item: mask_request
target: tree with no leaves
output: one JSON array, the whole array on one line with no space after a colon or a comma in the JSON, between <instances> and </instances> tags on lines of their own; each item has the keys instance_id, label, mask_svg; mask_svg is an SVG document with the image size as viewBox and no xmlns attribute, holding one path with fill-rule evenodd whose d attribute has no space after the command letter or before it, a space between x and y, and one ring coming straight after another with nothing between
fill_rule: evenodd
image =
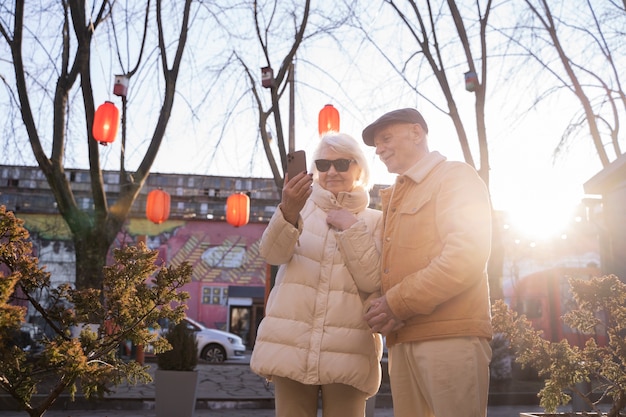
<instances>
[{"instance_id":1,"label":"tree with no leaves","mask_svg":"<svg viewBox=\"0 0 626 417\"><path fill-rule=\"evenodd\" d=\"M563 135L555 154L563 153L570 142L581 136L590 138L603 167L622 154L620 140L620 125L626 114L626 94L623 87L623 60L622 56L626 3L581 1L576 2L578 7L572 8L573 3L550 2L546 0L524 0L525 13L520 13L520 22L509 34L512 43L521 49L523 55L536 65L538 76L532 78L540 86L537 103L563 91L573 94L580 105L581 110L572 116L570 123Z\"/></svg>"},{"instance_id":2,"label":"tree with no leaves","mask_svg":"<svg viewBox=\"0 0 626 417\"><path fill-rule=\"evenodd\" d=\"M165 7L165 0L121 3L109 0L95 1L90 10L86 1L68 0L46 4L17 1L0 7L0 32L10 51L9 59L14 71L13 79L2 77L14 108L18 110L24 126L15 126L14 130L26 129L32 152L55 197L58 209L71 231L76 254L76 288L101 288L102 272L110 246L126 220L132 206L147 178L164 136L172 110L190 22L192 1L172 2ZM119 174L119 197L113 203L107 198L100 159L102 146L93 138L92 129L96 104L94 93L97 82L93 77L106 45L107 40L125 75L130 78L157 68L157 82L143 82L142 88L152 90L158 83L159 108L147 148L139 166L131 171L125 165L123 152ZM65 168L70 161L73 147L87 147L93 208L85 209L76 200ZM127 108L125 98L122 113L122 144L126 138ZM123 56L133 56L134 65L124 61Z\"/></svg>"},{"instance_id":3,"label":"tree with no leaves","mask_svg":"<svg viewBox=\"0 0 626 417\"><path fill-rule=\"evenodd\" d=\"M494 2L477 0L473 5L464 3L461 10L454 0L420 3L413 0L402 1L386 0L383 2L390 6L410 42L406 43L398 51L390 51L382 46L376 35L364 32L410 91L449 117L454 126L465 162L475 168L485 183L489 187L490 172L486 114L489 53L488 44L489 20ZM493 227L493 245L489 268L490 286L492 298L502 298L501 286L503 251L500 242L499 227ZM459 104L461 94L471 94L474 99L473 114L464 118ZM462 71L474 74L475 80L459 93L455 88ZM434 89L426 90L423 86L429 84L425 80L431 78L435 81L443 100L436 98ZM477 138L478 164L472 152L471 137ZM471 126L475 126L475 134L471 134Z\"/></svg>"},{"instance_id":4,"label":"tree with no leaves","mask_svg":"<svg viewBox=\"0 0 626 417\"><path fill-rule=\"evenodd\" d=\"M571 120L554 152L555 156L565 154L569 145L590 139L603 166L621 154L620 126L626 112L626 100L621 81L622 44L625 10L620 2L595 3L589 0L579 0L574 8L569 1L525 0L521 2L495 2L490 0L454 1L383 0L396 17L392 30L403 28L401 36L408 41L394 43L391 47L382 43L378 33L381 28L375 25L372 29L359 26L405 85L424 106L431 106L449 117L453 123L465 162L475 167L488 185L490 180L488 120L520 118L551 97L567 97L571 92L580 104L579 111L573 111ZM494 251L490 261L489 272L493 298L500 298L500 280L503 255L498 236L494 236ZM469 117L468 92L457 88L463 71L473 72L478 77L470 96L475 99L473 111ZM488 103L502 103L497 115L489 114ZM479 165L473 154L473 149L479 152ZM383 36L388 36L388 31L381 31ZM530 104L521 107L518 102ZM506 107L510 102L515 108Z\"/></svg>"},{"instance_id":5,"label":"tree with no leaves","mask_svg":"<svg viewBox=\"0 0 626 417\"><path fill-rule=\"evenodd\" d=\"M356 0L337 2L331 11L326 10L323 4L306 0L302 2L288 2L272 0L267 2L254 1L252 9L247 4L241 10L229 9L223 19L239 19L228 27L230 37L237 40L232 42L231 59L219 76L229 78L235 74L242 81L232 86L232 92L239 100L232 105L233 109L250 106L244 110L257 114L258 135L279 193L283 185L288 152L295 149L295 132L296 90L302 87L312 91L321 87L297 83L296 70L310 73L317 70L321 73L320 77L333 77L317 65L305 49L316 40L333 37L345 24L355 7ZM264 86L260 67L272 70L271 81Z\"/></svg>"}]
</instances>

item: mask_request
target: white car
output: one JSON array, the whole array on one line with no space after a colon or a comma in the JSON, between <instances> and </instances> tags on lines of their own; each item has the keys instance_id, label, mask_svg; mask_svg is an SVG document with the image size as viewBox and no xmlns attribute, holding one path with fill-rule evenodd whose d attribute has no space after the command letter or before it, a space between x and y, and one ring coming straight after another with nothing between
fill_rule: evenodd
<instances>
[{"instance_id":1,"label":"white car","mask_svg":"<svg viewBox=\"0 0 626 417\"><path fill-rule=\"evenodd\" d=\"M226 360L239 359L243 359L246 348L241 338L235 334L215 329L210 329L195 321L189 318L182 319L186 324L189 330L194 332L197 342L199 358L211 363L221 363Z\"/></svg>"}]
</instances>

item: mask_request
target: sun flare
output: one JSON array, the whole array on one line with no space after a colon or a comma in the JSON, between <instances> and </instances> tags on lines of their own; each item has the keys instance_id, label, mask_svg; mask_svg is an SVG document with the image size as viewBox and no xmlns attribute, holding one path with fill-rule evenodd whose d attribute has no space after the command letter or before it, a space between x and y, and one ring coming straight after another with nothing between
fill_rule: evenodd
<instances>
[{"instance_id":1,"label":"sun flare","mask_svg":"<svg viewBox=\"0 0 626 417\"><path fill-rule=\"evenodd\" d=\"M558 237L562 237L567 234L567 228L573 222L581 221L577 218L575 206L564 201L553 201L534 201L530 204L516 204L510 205L506 212L506 227L527 239L545 239Z\"/></svg>"}]
</instances>

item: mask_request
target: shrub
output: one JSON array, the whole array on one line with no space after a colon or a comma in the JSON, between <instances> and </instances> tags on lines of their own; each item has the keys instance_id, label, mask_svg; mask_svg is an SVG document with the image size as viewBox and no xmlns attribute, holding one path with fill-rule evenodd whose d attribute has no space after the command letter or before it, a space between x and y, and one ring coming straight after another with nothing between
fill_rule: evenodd
<instances>
[{"instance_id":1,"label":"shrub","mask_svg":"<svg viewBox=\"0 0 626 417\"><path fill-rule=\"evenodd\" d=\"M167 347L148 330L149 325L165 318L175 321L182 320L188 293L179 290L191 279L192 268L187 262L175 267L158 267L156 263L158 252L147 249L143 244L138 247L129 246L114 250L114 263L104 268L103 288L76 290L67 283L53 288L50 282L50 274L38 265L38 259L32 255L32 243L22 221L0 205L0 364L0 389L6 392L32 417L42 416L55 402L63 392L69 392L72 399L79 388L85 397L102 396L114 386L125 380L134 383L152 381L147 368L135 361L124 361L116 355L119 345L129 339L136 345L153 345L157 354ZM42 349L35 354L24 350L15 341L15 336L25 318L27 304L37 312L50 330L41 341ZM72 330L84 323L96 324L82 328L78 337L72 337ZM47 294L43 299L37 294Z\"/></svg>"},{"instance_id":2,"label":"shrub","mask_svg":"<svg viewBox=\"0 0 626 417\"><path fill-rule=\"evenodd\" d=\"M159 369L163 370L186 371L194 371L197 364L198 354L196 340L193 332L188 329L185 321L180 321L168 330L165 337L172 349L157 354L157 364Z\"/></svg>"},{"instance_id":3,"label":"shrub","mask_svg":"<svg viewBox=\"0 0 626 417\"><path fill-rule=\"evenodd\" d=\"M543 389L539 392L540 404L547 412L555 412L558 406L567 404L571 399L570 393L581 397L595 413L600 413L597 407L599 401L608 397L613 401L607 417L618 417L626 404L626 285L613 275L586 280L569 278L569 282L575 304L574 308L562 317L563 322L572 328L589 335L594 334L596 330L605 332L608 338L607 344L599 346L593 337L589 337L583 349L576 346L572 346L565 340L558 342L550 342L543 338L541 332L534 329L524 315L519 316L500 299L494 303L492 320L495 333L501 333L508 339L516 357L516 362L534 369L545 381ZM595 382L593 392L583 392L580 387L591 381Z\"/></svg>"}]
</instances>

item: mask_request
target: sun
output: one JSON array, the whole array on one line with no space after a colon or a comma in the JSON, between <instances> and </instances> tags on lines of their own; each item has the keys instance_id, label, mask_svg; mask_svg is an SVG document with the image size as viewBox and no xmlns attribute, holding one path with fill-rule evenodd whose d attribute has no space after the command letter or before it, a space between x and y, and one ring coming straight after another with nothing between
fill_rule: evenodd
<instances>
[{"instance_id":1,"label":"sun","mask_svg":"<svg viewBox=\"0 0 626 417\"><path fill-rule=\"evenodd\" d=\"M556 195L551 198L545 199L537 199L522 201L517 201L509 205L505 211L505 227L513 231L526 240L541 240L560 237L562 238L566 237L568 227L574 222L578 222L582 219L577 218L577 205L568 199L559 199Z\"/></svg>"},{"instance_id":2,"label":"sun","mask_svg":"<svg viewBox=\"0 0 626 417\"><path fill-rule=\"evenodd\" d=\"M573 208L565 207L561 205L551 204L547 204L540 207L534 206L518 207L513 207L508 214L509 226L513 229L518 231L529 238L544 239L557 236L563 234L572 218L573 213Z\"/></svg>"}]
</instances>

